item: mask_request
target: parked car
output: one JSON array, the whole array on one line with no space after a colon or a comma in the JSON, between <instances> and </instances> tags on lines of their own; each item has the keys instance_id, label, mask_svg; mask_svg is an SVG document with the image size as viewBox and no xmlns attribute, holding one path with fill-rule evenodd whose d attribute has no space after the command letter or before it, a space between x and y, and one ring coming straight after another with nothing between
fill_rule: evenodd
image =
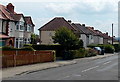
<instances>
[{"instance_id":1,"label":"parked car","mask_svg":"<svg viewBox=\"0 0 120 82\"><path fill-rule=\"evenodd\" d=\"M101 50L102 51L100 47L94 47L93 49L97 51L98 54L101 54Z\"/></svg>"},{"instance_id":2,"label":"parked car","mask_svg":"<svg viewBox=\"0 0 120 82\"><path fill-rule=\"evenodd\" d=\"M99 47L95 47L92 49L94 49L99 53L97 54L104 55L104 49L103 49Z\"/></svg>"}]
</instances>

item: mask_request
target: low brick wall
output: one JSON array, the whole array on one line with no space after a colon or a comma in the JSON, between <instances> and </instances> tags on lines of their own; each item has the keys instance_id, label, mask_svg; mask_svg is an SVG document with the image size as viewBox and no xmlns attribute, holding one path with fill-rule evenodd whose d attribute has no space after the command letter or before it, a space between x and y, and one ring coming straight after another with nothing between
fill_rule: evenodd
<instances>
[{"instance_id":1,"label":"low brick wall","mask_svg":"<svg viewBox=\"0 0 120 82\"><path fill-rule=\"evenodd\" d=\"M54 56L55 58L55 54L54 51L2 51L2 67L11 67L23 65L31 64L36 63L51 62L55 60Z\"/></svg>"}]
</instances>

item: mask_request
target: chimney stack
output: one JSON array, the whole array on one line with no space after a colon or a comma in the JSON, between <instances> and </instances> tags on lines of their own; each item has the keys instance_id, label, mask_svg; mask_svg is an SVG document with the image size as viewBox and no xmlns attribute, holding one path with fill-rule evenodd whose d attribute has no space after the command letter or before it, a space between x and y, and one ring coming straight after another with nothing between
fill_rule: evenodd
<instances>
[{"instance_id":1,"label":"chimney stack","mask_svg":"<svg viewBox=\"0 0 120 82\"><path fill-rule=\"evenodd\" d=\"M13 7L12 3L10 3L6 6L8 10L12 13L14 13L14 5Z\"/></svg>"},{"instance_id":2,"label":"chimney stack","mask_svg":"<svg viewBox=\"0 0 120 82\"><path fill-rule=\"evenodd\" d=\"M106 32L106 35L108 35L108 32Z\"/></svg>"},{"instance_id":3,"label":"chimney stack","mask_svg":"<svg viewBox=\"0 0 120 82\"><path fill-rule=\"evenodd\" d=\"M85 24L82 24L82 26L85 26Z\"/></svg>"},{"instance_id":4,"label":"chimney stack","mask_svg":"<svg viewBox=\"0 0 120 82\"><path fill-rule=\"evenodd\" d=\"M72 21L70 20L68 20L68 23L72 23Z\"/></svg>"},{"instance_id":5,"label":"chimney stack","mask_svg":"<svg viewBox=\"0 0 120 82\"><path fill-rule=\"evenodd\" d=\"M93 29L94 31L94 27L90 27Z\"/></svg>"}]
</instances>

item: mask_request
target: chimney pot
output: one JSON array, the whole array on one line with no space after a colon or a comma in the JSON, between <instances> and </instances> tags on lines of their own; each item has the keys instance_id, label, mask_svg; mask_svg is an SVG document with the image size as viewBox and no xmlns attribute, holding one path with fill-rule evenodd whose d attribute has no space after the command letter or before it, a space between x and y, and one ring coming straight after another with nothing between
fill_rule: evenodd
<instances>
[{"instance_id":1,"label":"chimney pot","mask_svg":"<svg viewBox=\"0 0 120 82\"><path fill-rule=\"evenodd\" d=\"M72 23L72 21L70 20L68 20L68 23Z\"/></svg>"},{"instance_id":2,"label":"chimney pot","mask_svg":"<svg viewBox=\"0 0 120 82\"><path fill-rule=\"evenodd\" d=\"M7 9L12 13L14 13L14 5L13 7L12 3L10 3L7 5Z\"/></svg>"},{"instance_id":3,"label":"chimney pot","mask_svg":"<svg viewBox=\"0 0 120 82\"><path fill-rule=\"evenodd\" d=\"M82 26L85 26L85 24L82 24Z\"/></svg>"},{"instance_id":4,"label":"chimney pot","mask_svg":"<svg viewBox=\"0 0 120 82\"><path fill-rule=\"evenodd\" d=\"M106 35L108 35L108 32L106 32Z\"/></svg>"}]
</instances>

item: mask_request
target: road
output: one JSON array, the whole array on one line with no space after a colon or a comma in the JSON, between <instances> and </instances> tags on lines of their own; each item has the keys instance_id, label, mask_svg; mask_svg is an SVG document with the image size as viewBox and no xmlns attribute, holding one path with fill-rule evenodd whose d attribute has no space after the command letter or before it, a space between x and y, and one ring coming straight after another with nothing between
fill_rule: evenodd
<instances>
[{"instance_id":1,"label":"road","mask_svg":"<svg viewBox=\"0 0 120 82\"><path fill-rule=\"evenodd\" d=\"M118 80L118 55L116 54L113 56L112 56L100 59L80 59L76 60L77 62L77 64L70 65L61 67L55 68L39 71L29 73L24 75L20 75L10 78L4 79L7 80Z\"/></svg>"}]
</instances>

